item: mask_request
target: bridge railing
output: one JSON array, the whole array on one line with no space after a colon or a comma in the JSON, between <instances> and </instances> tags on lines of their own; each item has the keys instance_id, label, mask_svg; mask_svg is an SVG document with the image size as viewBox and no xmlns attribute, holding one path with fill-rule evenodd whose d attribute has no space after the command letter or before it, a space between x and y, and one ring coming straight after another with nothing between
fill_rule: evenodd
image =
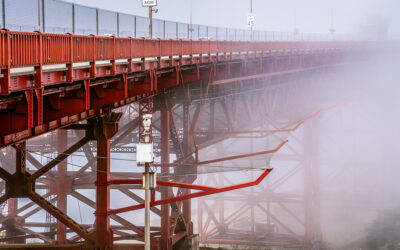
<instances>
[{"instance_id":1,"label":"bridge railing","mask_svg":"<svg viewBox=\"0 0 400 250\"><path fill-rule=\"evenodd\" d=\"M150 38L148 27L150 20L146 17L137 16L109 11L56 0L4 0L0 2L0 27L12 30L25 31L34 31L39 30L43 32L54 33L70 33L80 35L112 35L120 37ZM250 30L238 29L193 24L192 26L186 23L174 22L157 19L153 19L152 38L171 39L217 40L230 40L239 41L250 40ZM253 39L257 41L275 41L330 40L333 38L328 34L302 34L304 33L265 31L255 30L253 34ZM346 40L352 39L347 36ZM338 39L339 35L334 38Z\"/></svg>"},{"instance_id":2,"label":"bridge railing","mask_svg":"<svg viewBox=\"0 0 400 250\"><path fill-rule=\"evenodd\" d=\"M352 45L356 43L342 42L297 42L293 41L285 42L236 41L189 40L131 38L127 38L103 36L43 33L39 32L24 32L0 30L0 64L1 68L10 68L34 66L58 64L71 64L75 62L91 62L105 60L110 60L155 57L165 57L191 55L198 55L227 54L249 52L266 52L303 50L306 54L308 50L335 49Z\"/></svg>"},{"instance_id":3,"label":"bridge railing","mask_svg":"<svg viewBox=\"0 0 400 250\"><path fill-rule=\"evenodd\" d=\"M69 49L71 45L71 39L68 35L60 34L37 35L39 40L41 37L42 45L42 62L46 64L60 63L64 63L70 61L71 55Z\"/></svg>"},{"instance_id":4,"label":"bridge railing","mask_svg":"<svg viewBox=\"0 0 400 250\"><path fill-rule=\"evenodd\" d=\"M5 36L6 55L6 61L9 61L11 66L15 67L24 66L32 66L36 65L40 62L38 61L40 56L37 49L38 47L38 34L34 32L10 32L8 36Z\"/></svg>"},{"instance_id":5,"label":"bridge railing","mask_svg":"<svg viewBox=\"0 0 400 250\"><path fill-rule=\"evenodd\" d=\"M69 51L73 56L73 58L71 58L72 61L77 62L81 62L90 61L93 57L94 46L93 45L93 37L87 36L78 35L74 35L73 37L72 35L72 41L70 46L72 47Z\"/></svg>"}]
</instances>

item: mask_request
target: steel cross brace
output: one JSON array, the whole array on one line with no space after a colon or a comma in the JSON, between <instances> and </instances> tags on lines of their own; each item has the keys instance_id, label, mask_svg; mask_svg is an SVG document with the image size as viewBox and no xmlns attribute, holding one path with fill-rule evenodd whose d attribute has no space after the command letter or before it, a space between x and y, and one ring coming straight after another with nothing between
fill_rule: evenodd
<instances>
[{"instance_id":1,"label":"steel cross brace","mask_svg":"<svg viewBox=\"0 0 400 250\"><path fill-rule=\"evenodd\" d=\"M77 223L69 217L62 211L54 206L48 201L46 199L35 192L35 184L37 180L55 166L64 160L74 152L86 144L90 140L94 138L101 141L103 137L107 140L112 137L115 132L115 124L120 118L121 114L116 114L112 113L110 116L104 117L100 126L94 130L91 130L90 133L52 160L47 164L32 174L27 173L25 163L26 159L25 150L25 144L16 144L15 147L17 150L17 168L15 174L12 175L0 167L0 176L6 183L6 193L0 198L0 202L4 202L9 198L26 197L30 198L32 201L45 210L84 239L90 245L95 242L97 238L90 235L87 229ZM24 217L28 217L39 211L39 207L26 214ZM34 204L29 204L10 215L15 216L23 209L27 208ZM44 236L38 234L38 237L51 243L55 243ZM100 206L98 202L96 206ZM99 232L98 228L95 232ZM99 214L100 218L103 215Z\"/></svg>"},{"instance_id":2,"label":"steel cross brace","mask_svg":"<svg viewBox=\"0 0 400 250\"><path fill-rule=\"evenodd\" d=\"M25 166L26 157L25 152L25 144L16 144L17 154L17 166L16 173L12 175L10 174L2 168L0 168L0 176L6 183L6 192L0 199L0 203L6 202L5 201L10 198L28 197L35 203L52 215L83 238L89 241L88 231L73 220L60 210L54 206L48 201L46 199L35 192L35 183L37 179L70 155L89 140L85 137L79 141L46 165L31 175L26 171Z\"/></svg>"},{"instance_id":3,"label":"steel cross brace","mask_svg":"<svg viewBox=\"0 0 400 250\"><path fill-rule=\"evenodd\" d=\"M190 199L213 194L229 191L233 190L252 186L257 185L273 170L271 169L265 169L263 172L256 180L248 182L238 184L224 187L214 187L202 186L193 184L179 183L173 182L157 181L157 185L163 186L188 188L195 190L200 190L199 192L183 195L165 199L152 201L150 204L152 206L156 206L169 203L183 200ZM110 214L117 214L140 209L144 208L144 204L140 204L136 205L123 208L109 210ZM110 180L110 184L135 184L137 185L142 184L142 180L137 179L129 180L120 180L116 179L114 180Z\"/></svg>"}]
</instances>

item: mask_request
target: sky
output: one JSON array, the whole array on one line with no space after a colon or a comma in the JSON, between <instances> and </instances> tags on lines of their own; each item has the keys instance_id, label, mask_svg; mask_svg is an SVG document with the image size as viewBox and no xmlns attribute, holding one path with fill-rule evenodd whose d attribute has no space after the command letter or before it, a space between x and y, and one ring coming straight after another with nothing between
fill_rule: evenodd
<instances>
[{"instance_id":1,"label":"sky","mask_svg":"<svg viewBox=\"0 0 400 250\"><path fill-rule=\"evenodd\" d=\"M255 16L255 29L260 30L283 31L293 31L295 24L304 33L327 33L331 26L331 10L333 10L334 23L334 27L339 34L345 34L354 33L359 31L359 26L365 23L369 15L378 15L389 21L389 38L400 38L400 18L397 11L400 10L400 1L396 0L253 0L253 12ZM236 28L247 28L246 18L250 11L250 0L192 0L193 10L193 23L208 25ZM138 15L147 16L149 11L141 6L141 0L65 0L65 1L109 10ZM158 0L158 6L159 12L155 14L154 18L183 22L189 22L190 10L190 0Z\"/></svg>"}]
</instances>

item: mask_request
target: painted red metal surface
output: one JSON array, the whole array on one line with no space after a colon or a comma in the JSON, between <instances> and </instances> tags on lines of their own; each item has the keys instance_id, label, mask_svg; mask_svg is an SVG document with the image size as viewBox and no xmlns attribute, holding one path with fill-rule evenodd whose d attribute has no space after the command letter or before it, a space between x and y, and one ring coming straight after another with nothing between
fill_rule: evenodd
<instances>
[{"instance_id":1,"label":"painted red metal surface","mask_svg":"<svg viewBox=\"0 0 400 250\"><path fill-rule=\"evenodd\" d=\"M101 119L113 109L162 93L167 88L179 86L185 88L186 84L203 81L207 83L204 98L208 98L208 91L213 84L222 89L227 84L240 82L240 87L253 84L260 78L269 78L314 71L346 61L346 55L357 56L358 51L369 44L354 42L251 42L172 40L84 36L68 34L52 34L36 32L20 32L0 30L0 68L3 76L0 80L0 120L5 122L0 124L0 148L88 119L100 130L97 134L98 168L95 185L85 178L78 188L96 188L96 203L80 194L70 186L61 192L57 192L59 209L44 199L47 195L40 196L36 193L26 191L33 202L50 213L71 230L66 230L60 223L58 241L76 242L80 237L90 242L99 240L99 247L108 247L113 243L110 218L120 223L120 227L135 232L134 239L141 240L143 233L142 229L115 214L142 208L142 204L125 208L109 210L110 184L140 184L142 180L111 180L109 156L115 127L103 127L111 121ZM257 185L270 172L268 168L257 180L220 188L191 184L193 179L185 183L163 180L157 183L163 187L160 200L156 200L153 191L152 209L161 215L161 238L159 244L165 249L169 249L183 236L192 234L189 199L197 197ZM162 173L167 173L170 167L180 168L276 152L284 143L275 150L262 151L251 154L241 154L213 160L199 161L196 153L195 161L186 161L192 155L189 149L190 134L197 129L196 125L203 114L203 105L199 105L191 129L186 117L183 121L184 138L179 138L172 106L166 102L162 109L161 147L162 151L161 161ZM95 236L89 233L89 226L78 224L65 215L67 193L96 209L96 222L93 227ZM249 130L237 126L237 116L223 103L223 110L229 130L241 132ZM62 155L25 179L34 182L66 157ZM63 181L70 181L87 170L89 165L74 173L72 178L65 175L62 168L63 164L59 164L61 181L57 186L62 187ZM174 145L177 162L169 164L169 149L170 139ZM87 137L65 151L65 155L72 153L88 142ZM0 175L11 184L11 178L17 179L16 186L23 186L21 176L12 177L1 171ZM215 131L216 118L213 105L210 109L210 132ZM250 118L255 116L251 109L257 104L253 99L245 102ZM174 235L179 218L184 218L186 228ZM169 206L182 200L182 209L178 212ZM178 196L171 195L172 186L181 189ZM72 230L78 234L66 240L64 235ZM10 217L16 213L14 203L10 202ZM202 143L215 143L213 134ZM41 235L41 239L53 245L54 241ZM25 73L17 73L14 69L25 67ZM13 193L7 193L0 200L6 200ZM24 165L20 161L19 172L24 172ZM194 194L182 189L200 190ZM181 117L190 113L186 108ZM161 205L161 211L157 210L156 205ZM117 240L123 240L125 236L120 236ZM57 67L52 70L48 66ZM19 153L20 158L26 157Z\"/></svg>"},{"instance_id":2,"label":"painted red metal surface","mask_svg":"<svg viewBox=\"0 0 400 250\"><path fill-rule=\"evenodd\" d=\"M198 159L196 156L196 161L193 163L184 164L172 163L168 164L158 163L151 164L154 166L163 168L168 167L192 167L202 165L211 164L213 163L226 161L238 159L251 157L253 156L264 155L276 152L281 148L287 143L287 140L281 142L276 148L257 152L242 154L229 156L229 157L220 158L209 160L202 161L198 161ZM198 155L198 150L197 148L195 154Z\"/></svg>"},{"instance_id":3,"label":"painted red metal surface","mask_svg":"<svg viewBox=\"0 0 400 250\"><path fill-rule=\"evenodd\" d=\"M152 39L91 36L87 36L67 34L58 34L34 32L23 32L4 30L0 30L0 37L3 46L0 52L0 66L2 69L19 67L38 66L57 64L70 64L74 62L93 62L101 60L113 60L118 59L160 57L191 55L196 55L203 56L204 54L223 53L225 58L227 53L240 52L267 53L280 50L287 54L287 50L302 50L306 53L311 52L308 50L338 49L348 47L360 46L358 43L340 42L333 41L329 42L274 42L242 41L215 41L205 40L201 41Z\"/></svg>"},{"instance_id":4,"label":"painted red metal surface","mask_svg":"<svg viewBox=\"0 0 400 250\"><path fill-rule=\"evenodd\" d=\"M190 199L213 194L230 191L243 188L258 185L273 169L265 169L262 173L256 180L238 184L222 187L212 187L202 186L190 184L171 182L163 182L157 181L157 184L161 186L180 187L197 190L202 190L198 192L185 195L164 199L159 200L155 200L150 203L151 206L155 206L169 203L184 200ZM144 204L140 204L132 206L116 209L112 209L108 212L111 214L117 214L144 208ZM113 184L140 184L143 182L140 180L111 180L110 183Z\"/></svg>"},{"instance_id":5,"label":"painted red metal surface","mask_svg":"<svg viewBox=\"0 0 400 250\"><path fill-rule=\"evenodd\" d=\"M165 181L161 180L158 184L165 187L176 187L186 189L190 188L202 191L193 194L189 194L179 195L172 198L167 192L162 192L162 196L161 200L157 201L154 198L155 196L153 195L153 202L162 202L162 207L168 208L172 203L183 200L183 199L197 197L197 195L205 195L221 191L216 189L215 187L208 187L200 185L192 185L188 183L172 182ZM108 212L104 213L107 209L107 195L103 192L102 198L100 198L101 202L101 206L98 207L98 211L102 211L95 216L103 218L102 223L107 226L107 218L110 217L123 225L118 228L113 227L117 230L123 228L127 228L128 230L132 230L137 233L137 240L142 234L140 227L136 227L128 222L124 221L119 217L111 217L114 216L118 216L115 214L109 214ZM183 236L182 231L178 232L180 233L172 236L169 230L166 230L170 228L165 226L165 220L175 221L176 217L171 214L165 212L165 209L162 213L161 217L164 222L161 228L161 234L165 232L167 234L166 238L175 242ZM102 168L106 171L102 171L103 176L97 178L98 180L102 180L101 186L100 183L95 183L99 189L104 188L108 188L111 184L123 184L123 180L121 183L115 182L116 183L105 181L106 172L108 177L114 173L108 173L107 166L110 163L106 163L104 159L109 157L101 157L102 161ZM163 144L162 149L163 154L169 153L169 139L177 135L170 134L170 126L162 126L162 132L161 138L163 142L160 144ZM168 121L170 117L174 118L178 116L177 114L171 116L167 113L175 111L173 111L169 105L162 106L169 112L164 112L161 119L161 125L170 124L166 120ZM73 197L77 197L81 200L93 207L96 207L96 203L90 200L86 199L75 191L70 191ZM225 117L229 122L233 122L233 124L238 124L238 116L232 115L236 113L234 110L230 110L227 112L232 114L229 117ZM104 234L97 236L103 239L107 239L108 243L106 242L103 244L109 244L110 240L110 237L107 238L105 231ZM166 249L170 249L168 244L164 241L160 241L159 245L163 247L167 246ZM98 148L102 152L98 152L103 155L107 151L109 152L109 149L104 152L104 148L102 149ZM75 236L67 240L72 242L78 238ZM261 113L255 109L256 106L253 106L252 112L257 113ZM164 158L169 158L165 154L162 161L163 162L169 162ZM113 240L123 240L125 237L117 237ZM179 161L182 161L182 159L187 159L187 155L183 155ZM140 184L140 181L136 181L132 180L132 183ZM233 185L237 188L242 186L240 185L247 185L245 184ZM215 118L210 113L210 119L214 120ZM245 98L245 100L253 100L256 98ZM216 161L224 160L224 158L220 159L214 159L213 161L218 160ZM255 105L255 102L250 102L249 105ZM116 185L109 188L120 188ZM81 237L87 237L84 232ZM200 110L200 104L196 109L196 110ZM183 152L179 154L188 154L188 152ZM76 189L82 188L82 186L79 187L79 183ZM114 143L120 139L116 138L116 141L112 142ZM240 155L240 157L247 157L244 155ZM249 113L249 118L253 114ZM168 168L169 166L163 168L163 170ZM265 98L257 97L260 99L266 99ZM86 168L82 168L84 172ZM111 225L108 229L112 229ZM190 236L190 233L185 234ZM183 117L185 115L178 115ZM138 210L140 208L133 208ZM88 225L81 225L86 227ZM234 187L230 186L229 189ZM196 127L192 128L196 130ZM261 153L265 153L262 150ZM170 203L164 203L166 202L172 202ZM154 205L152 209L155 209ZM225 242L229 242L227 239ZM236 127L239 129L241 127ZM237 157L236 155L232 157ZM85 182L90 182L89 180ZM163 198L163 193L165 195ZM229 160L231 157L228 157ZM128 173L125 173L126 176ZM170 224L177 225L172 223ZM186 230L190 230L190 228ZM77 185L77 183L74 184ZM90 187L85 188L91 188Z\"/></svg>"},{"instance_id":6,"label":"painted red metal surface","mask_svg":"<svg viewBox=\"0 0 400 250\"><path fill-rule=\"evenodd\" d=\"M9 121L0 125L0 148L41 134L103 113L104 109L116 108L149 96L160 93L163 89L177 86L181 80L188 83L207 79L210 84L217 84L303 72L338 63L348 53L356 54L357 50L367 47L370 43L350 42L275 42L205 41L146 39L88 36L65 34L54 34L35 32L23 32L0 30L0 68L3 76L0 80L0 100L0 119ZM23 73L14 70L21 67L25 68Z\"/></svg>"}]
</instances>

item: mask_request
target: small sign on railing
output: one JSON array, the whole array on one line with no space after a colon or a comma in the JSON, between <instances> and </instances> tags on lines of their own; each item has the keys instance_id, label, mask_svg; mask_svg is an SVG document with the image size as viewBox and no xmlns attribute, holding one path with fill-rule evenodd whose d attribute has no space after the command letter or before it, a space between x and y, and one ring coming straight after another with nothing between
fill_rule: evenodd
<instances>
[{"instance_id":1,"label":"small sign on railing","mask_svg":"<svg viewBox=\"0 0 400 250\"><path fill-rule=\"evenodd\" d=\"M142 6L145 7L150 7L157 6L157 0L142 0Z\"/></svg>"},{"instance_id":2,"label":"small sign on railing","mask_svg":"<svg viewBox=\"0 0 400 250\"><path fill-rule=\"evenodd\" d=\"M254 27L254 24L255 18L253 14L249 14L247 18L247 23L248 27Z\"/></svg>"}]
</instances>

